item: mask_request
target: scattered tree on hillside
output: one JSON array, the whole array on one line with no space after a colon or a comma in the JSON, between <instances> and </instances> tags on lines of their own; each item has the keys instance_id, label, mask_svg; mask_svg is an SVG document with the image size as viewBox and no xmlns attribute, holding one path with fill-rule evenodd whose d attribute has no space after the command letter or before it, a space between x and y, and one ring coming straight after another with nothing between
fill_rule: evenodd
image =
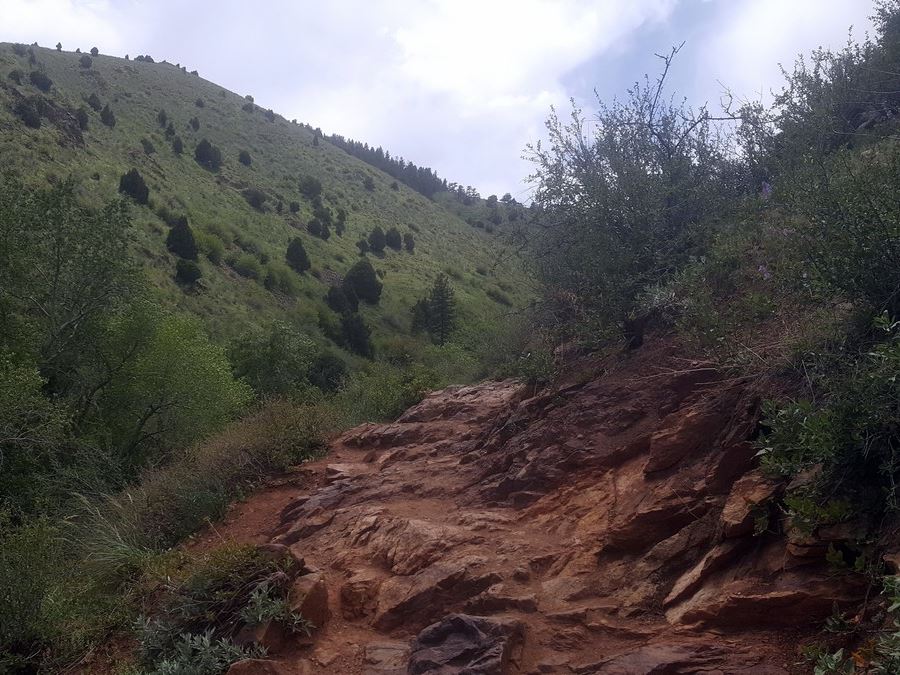
<instances>
[{"instance_id":1,"label":"scattered tree on hillside","mask_svg":"<svg viewBox=\"0 0 900 675\"><path fill-rule=\"evenodd\" d=\"M34 70L29 75L29 79L32 85L33 85L43 92L48 92L52 86L52 81L42 70Z\"/></svg>"},{"instance_id":2,"label":"scattered tree on hillside","mask_svg":"<svg viewBox=\"0 0 900 675\"><path fill-rule=\"evenodd\" d=\"M89 96L86 101L87 103L94 111L99 112L102 108L102 104L98 96L94 91Z\"/></svg>"},{"instance_id":3,"label":"scattered tree on hillside","mask_svg":"<svg viewBox=\"0 0 900 675\"><path fill-rule=\"evenodd\" d=\"M246 166L250 166L252 163L252 159L250 153L246 150L240 150L238 159L240 163Z\"/></svg>"},{"instance_id":4,"label":"scattered tree on hillside","mask_svg":"<svg viewBox=\"0 0 900 675\"><path fill-rule=\"evenodd\" d=\"M168 117L167 113L164 109L160 109L157 116L157 120L160 128L166 128L168 123Z\"/></svg>"},{"instance_id":5,"label":"scattered tree on hillside","mask_svg":"<svg viewBox=\"0 0 900 675\"><path fill-rule=\"evenodd\" d=\"M86 109L83 107L79 107L75 114L79 127L83 131L88 129L89 123L89 116Z\"/></svg>"},{"instance_id":6,"label":"scattered tree on hillside","mask_svg":"<svg viewBox=\"0 0 900 675\"><path fill-rule=\"evenodd\" d=\"M258 210L263 210L267 197L266 193L259 189L255 188L247 188L242 191L242 194L250 206Z\"/></svg>"},{"instance_id":7,"label":"scattered tree on hillside","mask_svg":"<svg viewBox=\"0 0 900 675\"><path fill-rule=\"evenodd\" d=\"M289 243L286 254L286 262L297 274L302 274L311 267L310 262L300 237L295 237Z\"/></svg>"},{"instance_id":8,"label":"scattered tree on hillside","mask_svg":"<svg viewBox=\"0 0 900 675\"><path fill-rule=\"evenodd\" d=\"M115 127L116 121L115 116L113 112L107 103L102 109L100 115L102 123L107 126L111 128Z\"/></svg>"},{"instance_id":9,"label":"scattered tree on hillside","mask_svg":"<svg viewBox=\"0 0 900 675\"><path fill-rule=\"evenodd\" d=\"M91 55L96 57L97 56L99 55L99 51L97 47L95 45L90 51Z\"/></svg>"},{"instance_id":10,"label":"scattered tree on hillside","mask_svg":"<svg viewBox=\"0 0 900 675\"><path fill-rule=\"evenodd\" d=\"M290 203L289 201L289 211L293 214L297 213L299 212L300 206L299 202L295 201L291 201Z\"/></svg>"},{"instance_id":11,"label":"scattered tree on hillside","mask_svg":"<svg viewBox=\"0 0 900 675\"><path fill-rule=\"evenodd\" d=\"M173 152L177 155L181 155L183 152L183 142L179 136L175 136L172 140L172 144Z\"/></svg>"},{"instance_id":12,"label":"scattered tree on hillside","mask_svg":"<svg viewBox=\"0 0 900 675\"><path fill-rule=\"evenodd\" d=\"M402 249L402 238L399 231L395 226L388 229L385 235L385 241L387 246L398 251Z\"/></svg>"},{"instance_id":13,"label":"scattered tree on hillside","mask_svg":"<svg viewBox=\"0 0 900 675\"><path fill-rule=\"evenodd\" d=\"M119 192L129 196L140 204L148 204L149 190L143 178L136 168L132 168L120 177Z\"/></svg>"},{"instance_id":14,"label":"scattered tree on hillside","mask_svg":"<svg viewBox=\"0 0 900 675\"><path fill-rule=\"evenodd\" d=\"M9 79L14 82L18 85L22 85L22 78L24 77L24 73L21 70L15 69L8 74Z\"/></svg>"},{"instance_id":15,"label":"scattered tree on hillside","mask_svg":"<svg viewBox=\"0 0 900 675\"><path fill-rule=\"evenodd\" d=\"M368 358L374 358L374 350L371 338L371 330L366 324L362 316L356 313L346 313L341 318L341 330L345 347L355 353Z\"/></svg>"},{"instance_id":16,"label":"scattered tree on hillside","mask_svg":"<svg viewBox=\"0 0 900 675\"><path fill-rule=\"evenodd\" d=\"M339 390L347 374L347 367L342 359L330 351L324 351L315 358L309 368L307 375L310 383L327 393L332 393Z\"/></svg>"},{"instance_id":17,"label":"scattered tree on hillside","mask_svg":"<svg viewBox=\"0 0 900 675\"><path fill-rule=\"evenodd\" d=\"M56 45L56 49L57 51L61 51L62 50L62 46L61 42L58 42Z\"/></svg>"},{"instance_id":18,"label":"scattered tree on hillside","mask_svg":"<svg viewBox=\"0 0 900 675\"><path fill-rule=\"evenodd\" d=\"M264 115L266 120L270 122L274 122L275 120L275 114L273 110L271 109L267 109Z\"/></svg>"},{"instance_id":19,"label":"scattered tree on hillside","mask_svg":"<svg viewBox=\"0 0 900 675\"><path fill-rule=\"evenodd\" d=\"M195 106L199 108L203 108L205 107L205 103L203 99L201 98L197 98L195 102Z\"/></svg>"},{"instance_id":20,"label":"scattered tree on hillside","mask_svg":"<svg viewBox=\"0 0 900 675\"><path fill-rule=\"evenodd\" d=\"M200 142L195 149L195 158L198 163L210 170L217 171L221 166L222 160L221 151L204 138Z\"/></svg>"},{"instance_id":21,"label":"scattered tree on hillside","mask_svg":"<svg viewBox=\"0 0 900 675\"><path fill-rule=\"evenodd\" d=\"M407 231L403 236L404 245L407 251L413 253L415 244L413 235Z\"/></svg>"},{"instance_id":22,"label":"scattered tree on hillside","mask_svg":"<svg viewBox=\"0 0 900 675\"><path fill-rule=\"evenodd\" d=\"M176 281L188 285L192 285L202 277L202 271L198 264L194 261L181 258L176 262Z\"/></svg>"},{"instance_id":23,"label":"scattered tree on hillside","mask_svg":"<svg viewBox=\"0 0 900 675\"><path fill-rule=\"evenodd\" d=\"M321 195L322 189L322 184L318 179L312 176L306 176L300 180L299 189L302 194L309 199L312 200Z\"/></svg>"},{"instance_id":24,"label":"scattered tree on hillside","mask_svg":"<svg viewBox=\"0 0 900 675\"><path fill-rule=\"evenodd\" d=\"M154 154L156 151L155 147L151 141L146 138L142 138L140 142L141 142L142 147L145 154L148 155Z\"/></svg>"},{"instance_id":25,"label":"scattered tree on hillside","mask_svg":"<svg viewBox=\"0 0 900 675\"><path fill-rule=\"evenodd\" d=\"M349 285L345 284L341 286L331 286L326 295L326 302L330 309L336 313L341 314L348 312L356 312L358 309L358 299L353 289Z\"/></svg>"},{"instance_id":26,"label":"scattered tree on hillside","mask_svg":"<svg viewBox=\"0 0 900 675\"><path fill-rule=\"evenodd\" d=\"M369 304L378 304L382 290L382 284L378 279L374 268L367 258L363 258L353 265L347 273L344 280L344 285L352 290L358 298Z\"/></svg>"},{"instance_id":27,"label":"scattered tree on hillside","mask_svg":"<svg viewBox=\"0 0 900 675\"><path fill-rule=\"evenodd\" d=\"M182 258L190 260L197 260L198 248L193 233L186 218L182 221L177 223L170 231L166 240L166 246L169 251Z\"/></svg>"},{"instance_id":28,"label":"scattered tree on hillside","mask_svg":"<svg viewBox=\"0 0 900 675\"><path fill-rule=\"evenodd\" d=\"M361 239L357 241L356 245L359 250L359 255L366 255L369 251L369 245L367 239Z\"/></svg>"},{"instance_id":29,"label":"scattered tree on hillside","mask_svg":"<svg viewBox=\"0 0 900 675\"><path fill-rule=\"evenodd\" d=\"M373 178L370 176L366 176L363 182L364 188L368 191L374 191L376 187Z\"/></svg>"},{"instance_id":30,"label":"scattered tree on hillside","mask_svg":"<svg viewBox=\"0 0 900 675\"><path fill-rule=\"evenodd\" d=\"M190 119L189 122L190 127L195 131L198 131L200 126L200 122L198 118L195 116Z\"/></svg>"},{"instance_id":31,"label":"scattered tree on hillside","mask_svg":"<svg viewBox=\"0 0 900 675\"><path fill-rule=\"evenodd\" d=\"M442 273L436 279L428 300L429 322L429 331L437 344L444 345L455 327L456 311L454 292L446 275Z\"/></svg>"},{"instance_id":32,"label":"scattered tree on hillside","mask_svg":"<svg viewBox=\"0 0 900 675\"><path fill-rule=\"evenodd\" d=\"M14 113L27 127L37 129L41 127L41 121L40 104L32 99L22 99L14 106Z\"/></svg>"},{"instance_id":33,"label":"scattered tree on hillside","mask_svg":"<svg viewBox=\"0 0 900 675\"><path fill-rule=\"evenodd\" d=\"M79 60L80 67L84 69L90 69L92 66L92 59L88 54L83 54Z\"/></svg>"},{"instance_id":34,"label":"scattered tree on hillside","mask_svg":"<svg viewBox=\"0 0 900 675\"><path fill-rule=\"evenodd\" d=\"M386 244L386 237L384 231L379 226L375 226L369 235L368 239L369 249L377 254L383 252Z\"/></svg>"}]
</instances>

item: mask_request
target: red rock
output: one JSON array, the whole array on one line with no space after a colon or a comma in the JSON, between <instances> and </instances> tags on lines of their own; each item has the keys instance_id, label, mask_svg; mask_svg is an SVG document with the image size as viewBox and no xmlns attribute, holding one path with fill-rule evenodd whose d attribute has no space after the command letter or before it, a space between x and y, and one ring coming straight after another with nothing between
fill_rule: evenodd
<instances>
[{"instance_id":1,"label":"red rock","mask_svg":"<svg viewBox=\"0 0 900 675\"><path fill-rule=\"evenodd\" d=\"M340 591L341 611L343 617L348 620L352 620L370 617L374 614L377 608L377 600L381 579L372 572L362 572L355 575L343 584Z\"/></svg>"},{"instance_id":2,"label":"red rock","mask_svg":"<svg viewBox=\"0 0 900 675\"><path fill-rule=\"evenodd\" d=\"M685 458L699 455L702 449L710 447L720 432L725 421L724 417L718 410L692 408L680 414L678 420L672 420L666 427L652 435L650 446L650 455L644 467L644 472L648 474L671 468Z\"/></svg>"},{"instance_id":3,"label":"red rock","mask_svg":"<svg viewBox=\"0 0 900 675\"><path fill-rule=\"evenodd\" d=\"M752 473L745 476L734 484L723 509L721 516L724 537L741 537L752 533L754 528L754 521L757 516L760 506L775 496L781 487L779 483L764 476L759 473Z\"/></svg>"},{"instance_id":4,"label":"red rock","mask_svg":"<svg viewBox=\"0 0 900 675\"><path fill-rule=\"evenodd\" d=\"M428 673L450 675L454 673L470 675L504 675L513 651L524 640L524 626L520 621L490 619L459 614L452 614L422 630L412 644L408 667L408 675L424 675Z\"/></svg>"},{"instance_id":5,"label":"red rock","mask_svg":"<svg viewBox=\"0 0 900 675\"><path fill-rule=\"evenodd\" d=\"M410 652L410 644L403 642L377 642L366 645L363 652L363 658L365 665L365 675L407 675L407 664Z\"/></svg>"},{"instance_id":6,"label":"red rock","mask_svg":"<svg viewBox=\"0 0 900 675\"><path fill-rule=\"evenodd\" d=\"M697 591L710 575L726 566L733 558L739 550L741 542L726 541L712 549L691 569L680 577L673 586L664 601L666 607L684 599Z\"/></svg>"},{"instance_id":7,"label":"red rock","mask_svg":"<svg viewBox=\"0 0 900 675\"><path fill-rule=\"evenodd\" d=\"M305 619L309 621L318 629L325 625L330 615L327 587L322 573L312 573L297 577L290 591L290 605L292 610L298 613Z\"/></svg>"}]
</instances>

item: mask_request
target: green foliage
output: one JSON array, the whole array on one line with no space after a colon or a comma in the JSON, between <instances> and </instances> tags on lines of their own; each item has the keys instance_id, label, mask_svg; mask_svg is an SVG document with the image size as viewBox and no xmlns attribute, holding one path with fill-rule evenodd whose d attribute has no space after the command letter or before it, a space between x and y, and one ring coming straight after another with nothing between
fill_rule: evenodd
<instances>
[{"instance_id":1,"label":"green foliage","mask_svg":"<svg viewBox=\"0 0 900 675\"><path fill-rule=\"evenodd\" d=\"M8 79L9 79L18 85L21 85L24 74L20 69L14 69L8 73Z\"/></svg>"},{"instance_id":2,"label":"green foliage","mask_svg":"<svg viewBox=\"0 0 900 675\"><path fill-rule=\"evenodd\" d=\"M246 150L241 150L239 153L238 160L242 165L247 166L251 166L252 162L252 159L249 152Z\"/></svg>"},{"instance_id":3,"label":"green foliage","mask_svg":"<svg viewBox=\"0 0 900 675\"><path fill-rule=\"evenodd\" d=\"M333 352L325 351L316 356L309 368L307 376L311 383L325 393L333 393L340 389L343 384L348 372L345 362Z\"/></svg>"},{"instance_id":4,"label":"green foliage","mask_svg":"<svg viewBox=\"0 0 900 675\"><path fill-rule=\"evenodd\" d=\"M230 258L226 262L240 275L245 278L256 279L262 278L263 271L262 266L258 257L250 253L244 253Z\"/></svg>"},{"instance_id":5,"label":"green foliage","mask_svg":"<svg viewBox=\"0 0 900 675\"><path fill-rule=\"evenodd\" d=\"M137 169L133 168L121 176L119 186L119 192L129 196L139 204L147 204L149 197L149 190L143 178Z\"/></svg>"},{"instance_id":6,"label":"green foliage","mask_svg":"<svg viewBox=\"0 0 900 675\"><path fill-rule=\"evenodd\" d=\"M286 254L286 260L288 265L298 274L302 274L310 268L310 262L302 241L299 237L295 237L289 243Z\"/></svg>"},{"instance_id":7,"label":"green foliage","mask_svg":"<svg viewBox=\"0 0 900 675\"><path fill-rule=\"evenodd\" d=\"M172 140L172 146L173 152L177 155L182 155L184 147L181 139L179 136L175 136Z\"/></svg>"},{"instance_id":8,"label":"green foliage","mask_svg":"<svg viewBox=\"0 0 900 675\"><path fill-rule=\"evenodd\" d=\"M92 92L86 100L87 104L96 112L100 112L102 108L102 104L99 98L95 92Z\"/></svg>"},{"instance_id":9,"label":"green foliage","mask_svg":"<svg viewBox=\"0 0 900 675\"><path fill-rule=\"evenodd\" d=\"M225 246L220 238L210 233L202 232L195 234L195 240L200 251L206 256L209 261L215 265L220 265L223 261L225 250Z\"/></svg>"},{"instance_id":10,"label":"green foliage","mask_svg":"<svg viewBox=\"0 0 900 675\"><path fill-rule=\"evenodd\" d=\"M29 75L29 80L33 86L34 86L44 93L49 92L53 84L52 80L46 75L46 73L40 70L34 70Z\"/></svg>"},{"instance_id":11,"label":"green foliage","mask_svg":"<svg viewBox=\"0 0 900 675\"><path fill-rule=\"evenodd\" d=\"M390 227L385 234L385 242L388 247L398 251L402 249L402 239L399 230L395 227Z\"/></svg>"},{"instance_id":12,"label":"green foliage","mask_svg":"<svg viewBox=\"0 0 900 675\"><path fill-rule=\"evenodd\" d=\"M92 68L93 61L91 57L86 54L82 54L79 60L79 65L80 63L81 68L88 69Z\"/></svg>"},{"instance_id":13,"label":"green foliage","mask_svg":"<svg viewBox=\"0 0 900 675\"><path fill-rule=\"evenodd\" d=\"M198 252L197 244L193 232L188 223L186 217L172 227L166 239L166 246L168 250L181 258L196 261Z\"/></svg>"},{"instance_id":14,"label":"green foliage","mask_svg":"<svg viewBox=\"0 0 900 675\"><path fill-rule=\"evenodd\" d=\"M79 107L75 114L77 123L82 131L86 131L89 127L89 116L87 112L84 107Z\"/></svg>"},{"instance_id":15,"label":"green foliage","mask_svg":"<svg viewBox=\"0 0 900 675\"><path fill-rule=\"evenodd\" d=\"M299 187L301 194L308 199L312 200L320 196L322 191L322 184L318 179L312 176L305 176L300 180Z\"/></svg>"},{"instance_id":16,"label":"green foliage","mask_svg":"<svg viewBox=\"0 0 900 675\"><path fill-rule=\"evenodd\" d=\"M341 314L349 312L356 312L358 309L358 299L353 289L347 284L342 286L330 286L325 299L330 309L336 313Z\"/></svg>"},{"instance_id":17,"label":"green foliage","mask_svg":"<svg viewBox=\"0 0 900 675\"><path fill-rule=\"evenodd\" d=\"M370 250L376 253L382 253L386 244L386 236L383 230L379 226L375 226L368 236L368 245Z\"/></svg>"},{"instance_id":18,"label":"green foliage","mask_svg":"<svg viewBox=\"0 0 900 675\"><path fill-rule=\"evenodd\" d=\"M363 185L366 190L371 192L375 190L375 184L373 178L370 176L366 176L363 182Z\"/></svg>"},{"instance_id":19,"label":"green foliage","mask_svg":"<svg viewBox=\"0 0 900 675\"><path fill-rule=\"evenodd\" d=\"M427 330L434 342L440 345L445 345L456 325L456 306L454 292L445 274L440 274L436 279L428 296L417 301L411 308L413 333Z\"/></svg>"},{"instance_id":20,"label":"green foliage","mask_svg":"<svg viewBox=\"0 0 900 675\"><path fill-rule=\"evenodd\" d=\"M265 192L256 188L247 188L242 191L242 195L250 206L260 211L264 210L264 205L268 198Z\"/></svg>"},{"instance_id":21,"label":"green foliage","mask_svg":"<svg viewBox=\"0 0 900 675\"><path fill-rule=\"evenodd\" d=\"M182 284L192 285L202 277L202 271L198 264L194 261L180 258L176 264L176 280Z\"/></svg>"},{"instance_id":22,"label":"green foliage","mask_svg":"<svg viewBox=\"0 0 900 675\"><path fill-rule=\"evenodd\" d=\"M352 266L345 276L344 281L344 287L352 290L356 297L371 305L377 304L381 296L383 286L376 274L374 268L366 258L360 260Z\"/></svg>"},{"instance_id":23,"label":"green foliage","mask_svg":"<svg viewBox=\"0 0 900 675\"><path fill-rule=\"evenodd\" d=\"M156 151L155 147L150 140L146 138L141 138L141 145L143 150L146 155L153 155Z\"/></svg>"},{"instance_id":24,"label":"green foliage","mask_svg":"<svg viewBox=\"0 0 900 675\"><path fill-rule=\"evenodd\" d=\"M195 160L202 166L212 171L216 171L221 167L222 161L221 151L204 138L198 144L195 149Z\"/></svg>"},{"instance_id":25,"label":"green foliage","mask_svg":"<svg viewBox=\"0 0 900 675\"><path fill-rule=\"evenodd\" d=\"M95 57L99 55L99 51L97 47L92 47L90 51L90 54Z\"/></svg>"},{"instance_id":26,"label":"green foliage","mask_svg":"<svg viewBox=\"0 0 900 675\"><path fill-rule=\"evenodd\" d=\"M403 234L403 243L406 250L410 253L414 252L415 243L413 235L408 232Z\"/></svg>"},{"instance_id":27,"label":"green foliage","mask_svg":"<svg viewBox=\"0 0 900 675\"><path fill-rule=\"evenodd\" d=\"M16 104L14 111L15 115L29 128L38 129L41 125L41 108L40 101L32 99L23 99Z\"/></svg>"},{"instance_id":28,"label":"green foliage","mask_svg":"<svg viewBox=\"0 0 900 675\"><path fill-rule=\"evenodd\" d=\"M371 330L360 315L355 313L348 313L341 317L341 327L342 345L352 352L368 358L374 358L374 348L371 339Z\"/></svg>"},{"instance_id":29,"label":"green foliage","mask_svg":"<svg viewBox=\"0 0 900 675\"><path fill-rule=\"evenodd\" d=\"M318 351L315 343L306 335L290 324L276 320L263 330L252 330L234 342L229 352L235 375L245 381L261 396L301 396L308 388L308 374Z\"/></svg>"},{"instance_id":30,"label":"green foliage","mask_svg":"<svg viewBox=\"0 0 900 675\"><path fill-rule=\"evenodd\" d=\"M290 297L296 296L298 292L298 285L295 273L287 266L277 262L271 261L266 264L264 279L263 283L265 288L273 292L278 292Z\"/></svg>"},{"instance_id":31,"label":"green foliage","mask_svg":"<svg viewBox=\"0 0 900 675\"><path fill-rule=\"evenodd\" d=\"M103 124L111 128L115 127L116 123L116 119L113 112L107 103L103 108L100 113L101 121Z\"/></svg>"}]
</instances>

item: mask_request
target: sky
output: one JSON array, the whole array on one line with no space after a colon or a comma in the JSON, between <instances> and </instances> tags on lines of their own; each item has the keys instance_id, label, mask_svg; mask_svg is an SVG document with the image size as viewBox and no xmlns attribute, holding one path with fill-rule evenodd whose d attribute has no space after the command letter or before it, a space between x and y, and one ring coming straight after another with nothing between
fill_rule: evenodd
<instances>
[{"instance_id":1,"label":"sky","mask_svg":"<svg viewBox=\"0 0 900 675\"><path fill-rule=\"evenodd\" d=\"M673 89L695 103L717 105L724 85L739 97L768 99L781 82L779 64L791 65L797 54L820 46L841 47L851 26L857 39L870 29L871 0L266 0L262 2L211 0L0 0L0 40L54 45L61 40L64 50L99 48L102 53L120 56L146 54L197 69L202 77L242 94L253 94L257 104L331 132L360 140L435 170L448 180L477 187L483 195L509 193L527 200L530 163L522 157L527 143L540 139L551 104L564 112L573 98L590 114L595 90L603 99L619 95L645 73L658 74L660 61L653 55L685 42L671 73Z\"/></svg>"}]
</instances>

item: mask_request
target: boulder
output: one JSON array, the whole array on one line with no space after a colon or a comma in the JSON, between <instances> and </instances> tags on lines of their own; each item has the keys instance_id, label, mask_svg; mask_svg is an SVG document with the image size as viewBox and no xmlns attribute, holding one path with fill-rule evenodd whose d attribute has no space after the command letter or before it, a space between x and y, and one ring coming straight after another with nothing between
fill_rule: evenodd
<instances>
[{"instance_id":1,"label":"boulder","mask_svg":"<svg viewBox=\"0 0 900 675\"><path fill-rule=\"evenodd\" d=\"M649 450L650 455L644 467L644 473L648 474L669 469L688 457L698 455L703 448L711 446L721 431L725 421L724 416L717 409L700 408L691 408L680 414L678 420L673 420L662 429L652 435Z\"/></svg>"},{"instance_id":2,"label":"boulder","mask_svg":"<svg viewBox=\"0 0 900 675\"><path fill-rule=\"evenodd\" d=\"M410 649L409 644L404 642L378 642L369 644L364 647L363 656L365 666L364 675L406 675Z\"/></svg>"},{"instance_id":3,"label":"boulder","mask_svg":"<svg viewBox=\"0 0 900 675\"><path fill-rule=\"evenodd\" d=\"M513 620L498 620L462 614L451 614L421 631L412 644L408 667L408 675L422 675L427 673L479 675L503 675L514 649L520 645L524 637L524 627L521 622Z\"/></svg>"},{"instance_id":4,"label":"boulder","mask_svg":"<svg viewBox=\"0 0 900 675\"><path fill-rule=\"evenodd\" d=\"M779 666L766 662L763 657L709 644L691 643L661 643L646 645L604 661L576 666L571 669L576 673L585 673L611 675L686 675L698 673L742 673L758 675L787 675L788 672Z\"/></svg>"},{"instance_id":5,"label":"boulder","mask_svg":"<svg viewBox=\"0 0 900 675\"><path fill-rule=\"evenodd\" d=\"M754 472L743 477L734 484L723 508L721 518L724 537L729 538L745 536L753 532L755 519L759 514L759 510L763 504L776 495L781 486L778 482L772 480L759 473Z\"/></svg>"},{"instance_id":6,"label":"boulder","mask_svg":"<svg viewBox=\"0 0 900 675\"><path fill-rule=\"evenodd\" d=\"M371 617L376 612L378 601L378 592L382 581L375 573L364 571L354 575L341 586L340 594L341 614L346 620L353 620Z\"/></svg>"},{"instance_id":7,"label":"boulder","mask_svg":"<svg viewBox=\"0 0 900 675\"><path fill-rule=\"evenodd\" d=\"M328 600L328 594L323 573L316 572L297 577L290 591L290 606L293 611L298 613L305 619L311 622L317 628L324 626L330 615Z\"/></svg>"}]
</instances>

